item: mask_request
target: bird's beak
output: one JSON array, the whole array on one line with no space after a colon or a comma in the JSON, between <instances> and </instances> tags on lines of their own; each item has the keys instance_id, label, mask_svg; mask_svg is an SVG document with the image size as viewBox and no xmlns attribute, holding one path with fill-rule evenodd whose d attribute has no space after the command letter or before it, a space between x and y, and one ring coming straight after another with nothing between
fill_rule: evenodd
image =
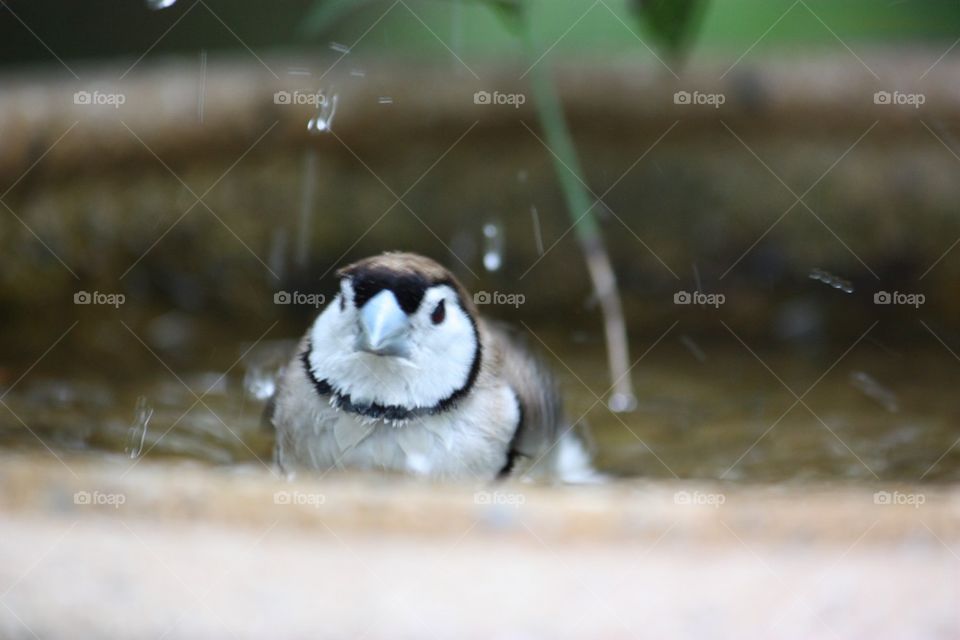
<instances>
[{"instance_id":1,"label":"bird's beak","mask_svg":"<svg viewBox=\"0 0 960 640\"><path fill-rule=\"evenodd\" d=\"M383 290L371 298L360 310L360 333L357 345L359 349L379 355L406 357L409 352L409 319L400 307L393 291Z\"/></svg>"}]
</instances>

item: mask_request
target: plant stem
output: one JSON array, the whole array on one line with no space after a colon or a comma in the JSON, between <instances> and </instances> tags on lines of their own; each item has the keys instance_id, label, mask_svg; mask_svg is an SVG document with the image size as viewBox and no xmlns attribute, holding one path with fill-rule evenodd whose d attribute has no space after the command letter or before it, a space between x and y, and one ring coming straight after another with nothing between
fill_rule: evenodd
<instances>
[{"instance_id":1,"label":"plant stem","mask_svg":"<svg viewBox=\"0 0 960 640\"><path fill-rule=\"evenodd\" d=\"M554 170L563 192L567 208L574 227L603 316L612 394L608 400L608 406L615 411L630 411L637 405L631 378L627 330L615 274L593 211L599 200L593 203L582 181L583 174L578 155L563 112L561 103L546 65L542 63L534 66L531 71L531 85L534 101L547 144L553 152ZM537 53L536 40L528 15L524 15L522 30L527 57L532 60Z\"/></svg>"}]
</instances>

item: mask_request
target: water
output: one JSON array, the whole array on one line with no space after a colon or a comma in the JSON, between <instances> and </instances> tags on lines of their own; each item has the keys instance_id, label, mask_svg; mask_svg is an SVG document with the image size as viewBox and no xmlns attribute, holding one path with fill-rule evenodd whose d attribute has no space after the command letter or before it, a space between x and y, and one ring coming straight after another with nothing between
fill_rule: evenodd
<instances>
[{"instance_id":1,"label":"water","mask_svg":"<svg viewBox=\"0 0 960 640\"><path fill-rule=\"evenodd\" d=\"M160 10L172 7L176 2L178 0L146 0L147 7L153 10Z\"/></svg>"},{"instance_id":2,"label":"water","mask_svg":"<svg viewBox=\"0 0 960 640\"><path fill-rule=\"evenodd\" d=\"M504 239L502 227L496 223L488 223L483 226L484 251L483 252L483 264L485 269L490 272L498 271L502 265L504 244Z\"/></svg>"},{"instance_id":3,"label":"water","mask_svg":"<svg viewBox=\"0 0 960 640\"><path fill-rule=\"evenodd\" d=\"M566 330L537 332L563 362L549 357L565 391L567 414L589 430L599 467L615 475L655 478L723 479L741 482L768 481L804 482L833 480L918 482L960 479L960 451L951 448L956 438L953 384L937 373L945 364L942 350L893 354L866 343L852 352L795 406L795 399L757 359L738 345L677 336L665 340L635 369L638 404L633 413L613 414L602 400L608 385L600 335L588 334L577 340ZM217 347L196 354L191 365L178 372L183 384L154 362L139 375L122 380L86 375L73 378L55 375L62 365L53 354L3 399L31 430L11 418L0 420L0 448L100 455L126 452L127 457L191 459L214 465L270 464L274 436L261 420L264 403L274 389L274 378L296 346L292 340L266 340L256 345L234 368L228 367L251 346L205 334L201 340ZM798 396L819 378L841 351L815 355L774 349L757 353ZM132 426L129 407L136 407Z\"/></svg>"},{"instance_id":4,"label":"water","mask_svg":"<svg viewBox=\"0 0 960 640\"><path fill-rule=\"evenodd\" d=\"M329 131L332 127L334 117L336 113L339 96L335 93L328 95L324 93L322 99L318 105L317 114L308 121L307 129L310 133L317 134L323 133Z\"/></svg>"},{"instance_id":5,"label":"water","mask_svg":"<svg viewBox=\"0 0 960 640\"><path fill-rule=\"evenodd\" d=\"M830 273L820 268L814 268L809 275L809 278L823 283L833 288L849 294L854 292L854 287L850 281Z\"/></svg>"},{"instance_id":6,"label":"water","mask_svg":"<svg viewBox=\"0 0 960 640\"><path fill-rule=\"evenodd\" d=\"M134 422L129 431L128 443L124 451L133 459L137 458L142 454L150 420L153 416L154 411L149 405L146 396L140 396L137 400Z\"/></svg>"}]
</instances>

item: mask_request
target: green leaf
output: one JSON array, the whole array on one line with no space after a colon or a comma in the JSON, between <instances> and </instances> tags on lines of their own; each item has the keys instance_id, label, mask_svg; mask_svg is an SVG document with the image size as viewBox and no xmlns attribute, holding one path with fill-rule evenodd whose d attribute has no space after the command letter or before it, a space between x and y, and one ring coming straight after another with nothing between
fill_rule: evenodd
<instances>
[{"instance_id":1,"label":"green leaf","mask_svg":"<svg viewBox=\"0 0 960 640\"><path fill-rule=\"evenodd\" d=\"M628 5L639 18L641 23L656 40L659 46L671 54L683 54L689 46L692 37L698 26L707 0L628 0Z\"/></svg>"}]
</instances>

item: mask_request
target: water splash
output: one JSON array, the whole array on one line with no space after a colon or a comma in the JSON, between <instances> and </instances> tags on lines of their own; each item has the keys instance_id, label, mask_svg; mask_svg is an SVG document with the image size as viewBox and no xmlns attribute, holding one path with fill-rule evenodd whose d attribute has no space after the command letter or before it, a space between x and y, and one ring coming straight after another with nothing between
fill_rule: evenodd
<instances>
[{"instance_id":1,"label":"water splash","mask_svg":"<svg viewBox=\"0 0 960 640\"><path fill-rule=\"evenodd\" d=\"M638 405L636 397L631 393L624 393L618 392L611 395L608 401L608 406L610 410L616 413L628 413L634 411Z\"/></svg>"},{"instance_id":2,"label":"water splash","mask_svg":"<svg viewBox=\"0 0 960 640\"><path fill-rule=\"evenodd\" d=\"M175 4L177 0L146 0L146 4L149 9L154 10L159 10L166 9L171 7Z\"/></svg>"},{"instance_id":3,"label":"water splash","mask_svg":"<svg viewBox=\"0 0 960 640\"><path fill-rule=\"evenodd\" d=\"M542 256L544 253L544 247L541 227L539 215L538 211L535 205L531 205L530 210L533 225L535 244L537 250L538 256Z\"/></svg>"},{"instance_id":4,"label":"water splash","mask_svg":"<svg viewBox=\"0 0 960 640\"><path fill-rule=\"evenodd\" d=\"M207 63L207 53L206 49L201 49L200 56L200 84L198 94L198 115L200 123L204 123L205 92Z\"/></svg>"},{"instance_id":5,"label":"water splash","mask_svg":"<svg viewBox=\"0 0 960 640\"><path fill-rule=\"evenodd\" d=\"M338 98L338 94L329 95L323 94L318 105L317 115L309 120L307 126L308 132L315 134L323 133L331 130L334 117L336 113Z\"/></svg>"},{"instance_id":6,"label":"water splash","mask_svg":"<svg viewBox=\"0 0 960 640\"><path fill-rule=\"evenodd\" d=\"M131 459L137 459L142 453L149 422L154 413L153 408L149 406L146 396L139 396L136 403L134 417L134 421L129 430L127 444L124 450Z\"/></svg>"},{"instance_id":7,"label":"water splash","mask_svg":"<svg viewBox=\"0 0 960 640\"><path fill-rule=\"evenodd\" d=\"M820 282L849 294L854 292L854 288L851 282L840 277L818 268L814 268L809 274L809 278Z\"/></svg>"},{"instance_id":8,"label":"water splash","mask_svg":"<svg viewBox=\"0 0 960 640\"><path fill-rule=\"evenodd\" d=\"M679 340L697 360L697 361L701 363L705 362L707 358L705 353L695 341L687 335L686 334L679 336Z\"/></svg>"},{"instance_id":9,"label":"water splash","mask_svg":"<svg viewBox=\"0 0 960 640\"><path fill-rule=\"evenodd\" d=\"M302 186L300 212L296 237L296 252L295 259L298 266L305 267L309 258L310 243L312 235L312 219L315 206L317 179L317 150L311 147L305 151L303 165Z\"/></svg>"},{"instance_id":10,"label":"water splash","mask_svg":"<svg viewBox=\"0 0 960 640\"><path fill-rule=\"evenodd\" d=\"M895 393L882 385L874 378L865 372L861 371L857 371L850 374L851 384L865 395L883 406L888 412L895 413L899 411L899 402Z\"/></svg>"},{"instance_id":11,"label":"water splash","mask_svg":"<svg viewBox=\"0 0 960 640\"><path fill-rule=\"evenodd\" d=\"M483 264L485 269L491 272L499 270L502 265L502 259L504 242L502 229L499 223L488 223L483 226L484 245L483 256Z\"/></svg>"},{"instance_id":12,"label":"water splash","mask_svg":"<svg viewBox=\"0 0 960 640\"><path fill-rule=\"evenodd\" d=\"M259 401L265 401L274 395L276 387L277 370L259 366L252 366L245 372L243 384L245 390L248 395Z\"/></svg>"}]
</instances>

